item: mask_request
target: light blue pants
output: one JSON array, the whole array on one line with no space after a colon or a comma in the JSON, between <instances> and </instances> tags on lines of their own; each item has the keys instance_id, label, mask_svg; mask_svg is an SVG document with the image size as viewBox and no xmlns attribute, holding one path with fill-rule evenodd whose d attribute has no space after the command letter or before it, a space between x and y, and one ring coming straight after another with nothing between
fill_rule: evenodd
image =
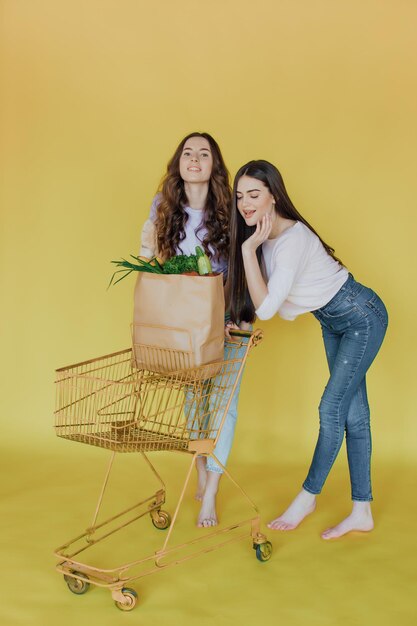
<instances>
[{"instance_id":1,"label":"light blue pants","mask_svg":"<svg viewBox=\"0 0 417 626\"><path fill-rule=\"evenodd\" d=\"M230 396L223 388L225 377L225 368L231 368L230 373L227 377L227 387L231 389L238 375L240 367L240 362L244 357L249 339L243 339L244 344L233 353L233 359L237 361L228 365L230 350L228 342L225 343L224 358L225 364L219 374L211 380L204 383L204 391L205 399L202 403L197 401L194 391L190 389L186 391L185 410L187 418L187 426L190 431L190 439L199 438L199 430L204 431L213 413L216 413L214 428L210 426L210 438L215 438ZM242 376L240 377L232 397L220 434L213 452L222 465L226 465L232 447L237 417L237 407ZM206 470L218 473L223 473L223 469L218 465L212 457L208 457ZM200 423L199 428L196 423Z\"/></svg>"}]
</instances>

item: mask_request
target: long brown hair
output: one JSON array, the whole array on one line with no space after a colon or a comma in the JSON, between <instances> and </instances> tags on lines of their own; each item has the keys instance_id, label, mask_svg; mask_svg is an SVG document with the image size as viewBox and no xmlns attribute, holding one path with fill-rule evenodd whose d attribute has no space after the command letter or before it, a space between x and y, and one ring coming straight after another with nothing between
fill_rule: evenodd
<instances>
[{"instance_id":1,"label":"long brown hair","mask_svg":"<svg viewBox=\"0 0 417 626\"><path fill-rule=\"evenodd\" d=\"M230 234L231 250L229 262L227 291L230 308L231 319L236 323L242 321L253 322L255 318L255 309L249 294L244 269L241 247L244 241L254 233L256 226L247 226L237 207L237 186L241 176L247 176L261 181L269 190L275 200L275 210L281 217L302 222L306 226L317 236L328 254L341 265L344 265L335 255L334 249L322 240L316 231L299 213L288 196L281 174L275 166L264 160L253 160L241 167L235 176L233 190ZM260 265L262 258L262 246L259 246L256 252Z\"/></svg>"},{"instance_id":2,"label":"long brown hair","mask_svg":"<svg viewBox=\"0 0 417 626\"><path fill-rule=\"evenodd\" d=\"M207 197L204 210L203 222L207 232L203 240L202 244L206 253L217 258L228 258L229 246L229 224L231 205L231 192L229 180L229 173L224 162L219 146L212 136L207 133L193 132L185 137L179 144L167 166L167 171L159 186L160 198L157 208L157 218L155 222L158 252L160 256L164 259L175 255L181 242L185 237L185 225L189 217L184 209L189 204L185 191L184 182L180 175L179 163L185 143L192 137L201 137L207 140L210 146L213 162ZM209 246L214 252L213 256Z\"/></svg>"}]
</instances>

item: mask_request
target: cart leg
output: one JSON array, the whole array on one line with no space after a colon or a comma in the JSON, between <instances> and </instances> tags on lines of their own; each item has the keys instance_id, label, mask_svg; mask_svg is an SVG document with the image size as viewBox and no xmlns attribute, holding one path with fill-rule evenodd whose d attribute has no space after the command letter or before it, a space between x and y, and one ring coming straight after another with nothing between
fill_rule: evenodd
<instances>
[{"instance_id":1,"label":"cart leg","mask_svg":"<svg viewBox=\"0 0 417 626\"><path fill-rule=\"evenodd\" d=\"M154 466L149 459L147 455L143 452L141 452L142 455L144 459L159 482L165 494L166 491L165 484L162 479L160 475L157 471Z\"/></svg>"},{"instance_id":2,"label":"cart leg","mask_svg":"<svg viewBox=\"0 0 417 626\"><path fill-rule=\"evenodd\" d=\"M116 453L113 451L111 455L98 501L91 526L89 528L91 531L90 535L94 531L98 516L102 503L104 495L112 468ZM163 504L165 500L165 496L166 490L165 485L160 475L155 468L145 453L142 452L142 456L157 479L160 484L162 488L163 495L161 495L161 492L158 492L158 503Z\"/></svg>"},{"instance_id":3,"label":"cart leg","mask_svg":"<svg viewBox=\"0 0 417 626\"><path fill-rule=\"evenodd\" d=\"M107 485L109 477L112 467L116 453L113 450L110 460L102 487L92 523L90 527L93 532L102 502Z\"/></svg>"},{"instance_id":4,"label":"cart leg","mask_svg":"<svg viewBox=\"0 0 417 626\"><path fill-rule=\"evenodd\" d=\"M270 545L267 541L267 537L262 533L260 531L260 517L259 512L257 507L254 503L238 483L236 482L227 469L217 458L212 452L207 456L211 456L214 459L216 463L220 465L226 475L229 479L240 491L244 497L249 503L256 513L256 517L252 519L251 528L251 534L253 541L253 545L255 549L267 543ZM266 559L259 559L262 560L268 560Z\"/></svg>"},{"instance_id":5,"label":"cart leg","mask_svg":"<svg viewBox=\"0 0 417 626\"><path fill-rule=\"evenodd\" d=\"M234 479L226 468L213 453L210 453L206 456L210 456L223 470L225 474L230 480L240 491L244 497L246 499L257 514L259 517L259 512L255 504L241 487Z\"/></svg>"},{"instance_id":6,"label":"cart leg","mask_svg":"<svg viewBox=\"0 0 417 626\"><path fill-rule=\"evenodd\" d=\"M191 475L198 455L197 452L193 454L190 465L181 494L176 507L169 530L162 548L158 553L163 553L165 552L175 524L179 510L181 506Z\"/></svg>"}]
</instances>

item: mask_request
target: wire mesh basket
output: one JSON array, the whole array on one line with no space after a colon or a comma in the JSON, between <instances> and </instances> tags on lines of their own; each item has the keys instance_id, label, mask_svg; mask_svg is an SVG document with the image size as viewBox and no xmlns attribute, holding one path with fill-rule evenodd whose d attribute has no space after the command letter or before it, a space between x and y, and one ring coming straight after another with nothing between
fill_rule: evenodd
<instances>
[{"instance_id":1,"label":"wire mesh basket","mask_svg":"<svg viewBox=\"0 0 417 626\"><path fill-rule=\"evenodd\" d=\"M227 342L224 362L191 368L179 369L162 374L146 368L138 369L132 356L132 350L128 349L57 370L57 398L55 416L55 428L57 436L121 452L128 452L162 450L189 450L195 440L208 439L216 440L222 424L226 406L243 363L242 348L246 354L247 338L235 336L232 341ZM172 363L178 362L178 355L164 349L164 359ZM153 349L146 345L142 351L142 362L146 364L149 353ZM135 345L136 354L143 348L139 345ZM160 360L161 349L156 349Z\"/></svg>"}]
</instances>

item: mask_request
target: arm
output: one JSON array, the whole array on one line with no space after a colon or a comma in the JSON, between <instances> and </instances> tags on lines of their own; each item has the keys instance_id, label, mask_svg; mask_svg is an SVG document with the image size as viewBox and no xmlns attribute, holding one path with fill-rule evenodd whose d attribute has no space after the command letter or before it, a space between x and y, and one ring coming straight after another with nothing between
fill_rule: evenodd
<instances>
[{"instance_id":1,"label":"arm","mask_svg":"<svg viewBox=\"0 0 417 626\"><path fill-rule=\"evenodd\" d=\"M140 247L139 256L143 256L149 258L151 258L157 255L156 240L156 235L155 226L151 219L148 219L144 224L141 233L141 243Z\"/></svg>"},{"instance_id":2,"label":"arm","mask_svg":"<svg viewBox=\"0 0 417 626\"><path fill-rule=\"evenodd\" d=\"M257 310L268 295L268 288L262 275L255 249L248 248L244 249L244 243L242 249L242 254L245 272L249 293L255 308Z\"/></svg>"},{"instance_id":3,"label":"arm","mask_svg":"<svg viewBox=\"0 0 417 626\"><path fill-rule=\"evenodd\" d=\"M260 307L262 303L268 295L268 288L262 275L256 253L257 248L267 239L271 231L272 225L271 219L269 215L265 215L261 222L257 223L256 229L252 236L247 239L242 245L242 255L247 283L250 296L256 310Z\"/></svg>"},{"instance_id":4,"label":"arm","mask_svg":"<svg viewBox=\"0 0 417 626\"><path fill-rule=\"evenodd\" d=\"M304 248L303 241L298 238L287 238L276 252L273 261L274 267L266 285L256 255L256 248L267 239L271 229L271 219L268 215L263 218L262 223L258 223L255 233L245 241L242 247L242 253L248 287L249 292L258 317L265 320L273 317L278 311L289 295L302 258L304 254Z\"/></svg>"},{"instance_id":5,"label":"arm","mask_svg":"<svg viewBox=\"0 0 417 626\"><path fill-rule=\"evenodd\" d=\"M155 223L157 212L158 194L153 200L151 207L149 218L145 222L142 229L139 256L144 256L148 258L152 258L158 254L156 242L156 234Z\"/></svg>"}]
</instances>

